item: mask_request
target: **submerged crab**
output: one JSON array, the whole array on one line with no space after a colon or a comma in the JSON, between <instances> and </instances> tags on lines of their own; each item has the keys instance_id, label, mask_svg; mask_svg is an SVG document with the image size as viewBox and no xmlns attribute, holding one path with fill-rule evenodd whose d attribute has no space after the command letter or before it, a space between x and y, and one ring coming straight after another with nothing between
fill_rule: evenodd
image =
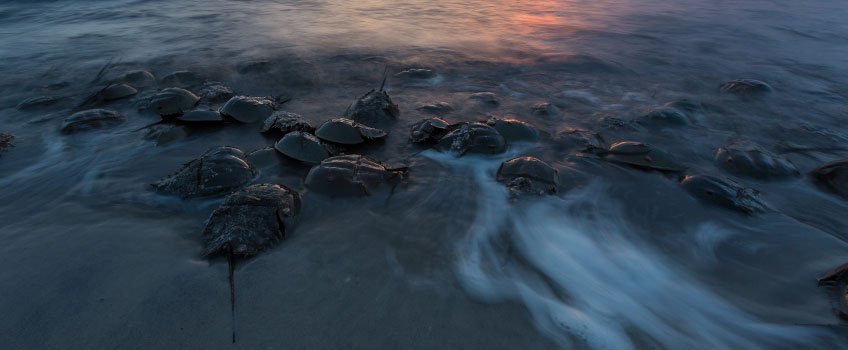
<instances>
[{"instance_id":1,"label":"submerged crab","mask_svg":"<svg viewBox=\"0 0 848 350\"><path fill-rule=\"evenodd\" d=\"M754 144L742 142L737 142L717 149L715 153L715 161L728 171L736 175L764 179L777 179L790 177L799 175L800 173L796 166L783 157L763 149Z\"/></svg>"},{"instance_id":2,"label":"submerged crab","mask_svg":"<svg viewBox=\"0 0 848 350\"><path fill-rule=\"evenodd\" d=\"M830 290L834 300L833 311L842 321L848 321L848 262L833 269L817 280L819 286L824 286Z\"/></svg>"},{"instance_id":3,"label":"submerged crab","mask_svg":"<svg viewBox=\"0 0 848 350\"><path fill-rule=\"evenodd\" d=\"M126 121L126 118L118 112L104 109L93 109L75 113L65 119L61 129L64 134L71 134L96 129L118 125Z\"/></svg>"},{"instance_id":4,"label":"submerged crab","mask_svg":"<svg viewBox=\"0 0 848 350\"><path fill-rule=\"evenodd\" d=\"M317 164L329 157L329 153L322 143L314 136L306 132L294 131L287 134L275 144L275 149L282 154L299 161L307 163Z\"/></svg>"},{"instance_id":5,"label":"submerged crab","mask_svg":"<svg viewBox=\"0 0 848 350\"><path fill-rule=\"evenodd\" d=\"M741 211L749 215L754 213L766 211L767 207L758 197L759 191L744 187L730 180L708 175L686 175L681 182L681 186L698 199L731 209Z\"/></svg>"},{"instance_id":6,"label":"submerged crab","mask_svg":"<svg viewBox=\"0 0 848 350\"><path fill-rule=\"evenodd\" d=\"M503 136L495 129L483 123L463 123L458 125L450 132L439 140L439 147L443 150L451 153L458 157L468 153L492 154L503 153L506 149L506 142Z\"/></svg>"},{"instance_id":7,"label":"submerged crab","mask_svg":"<svg viewBox=\"0 0 848 350\"><path fill-rule=\"evenodd\" d=\"M496 129L501 136L508 142L531 142L539 140L539 132L530 124L520 120L514 119L505 119L494 117L492 117L486 121L486 124Z\"/></svg>"},{"instance_id":8,"label":"submerged crab","mask_svg":"<svg viewBox=\"0 0 848 350\"><path fill-rule=\"evenodd\" d=\"M627 164L639 168L669 172L681 172L688 168L674 160L670 154L643 143L631 141L614 143L603 155L604 159L613 162Z\"/></svg>"},{"instance_id":9,"label":"submerged crab","mask_svg":"<svg viewBox=\"0 0 848 350\"><path fill-rule=\"evenodd\" d=\"M178 195L184 198L203 196L226 192L242 187L253 180L259 172L244 159L244 153L238 148L225 146L212 148L200 157L191 161L183 166L177 173L167 177L154 184L153 187L159 191Z\"/></svg>"},{"instance_id":10,"label":"submerged crab","mask_svg":"<svg viewBox=\"0 0 848 350\"><path fill-rule=\"evenodd\" d=\"M828 163L811 170L811 174L818 183L824 187L843 197L848 198L848 160L841 160Z\"/></svg>"},{"instance_id":11,"label":"submerged crab","mask_svg":"<svg viewBox=\"0 0 848 350\"><path fill-rule=\"evenodd\" d=\"M517 196L521 194L533 194L538 195L555 193L560 181L559 172L548 164L535 157L519 157L503 162L498 170L496 179L501 182L505 182L509 191L512 196Z\"/></svg>"},{"instance_id":12,"label":"submerged crab","mask_svg":"<svg viewBox=\"0 0 848 350\"><path fill-rule=\"evenodd\" d=\"M368 195L375 192L379 188L389 184L393 184L400 180L407 172L407 168L389 168L384 164L368 156L354 155L346 155L328 158L310 170L306 178L306 187L315 192L333 196L345 196Z\"/></svg>"}]
</instances>

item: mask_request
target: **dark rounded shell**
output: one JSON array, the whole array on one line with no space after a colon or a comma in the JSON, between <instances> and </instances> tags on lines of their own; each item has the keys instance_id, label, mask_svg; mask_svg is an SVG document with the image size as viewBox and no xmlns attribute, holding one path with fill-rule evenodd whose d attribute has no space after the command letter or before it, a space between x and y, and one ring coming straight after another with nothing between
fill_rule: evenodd
<instances>
[{"instance_id":1,"label":"dark rounded shell","mask_svg":"<svg viewBox=\"0 0 848 350\"><path fill-rule=\"evenodd\" d=\"M744 96L750 96L763 95L773 91L772 87L768 84L762 81L751 79L739 79L723 83L720 86L720 91L724 93L732 93Z\"/></svg>"},{"instance_id":2,"label":"dark rounded shell","mask_svg":"<svg viewBox=\"0 0 848 350\"><path fill-rule=\"evenodd\" d=\"M578 152L593 152L606 150L606 143L602 135L596 132L588 130L572 128L568 128L557 133L555 139L557 148L570 151L575 150Z\"/></svg>"},{"instance_id":3,"label":"dark rounded shell","mask_svg":"<svg viewBox=\"0 0 848 350\"><path fill-rule=\"evenodd\" d=\"M434 117L433 118L423 119L412 125L410 132L410 138L412 142L417 143L433 140L437 140L447 132L449 125L446 121L440 118Z\"/></svg>"},{"instance_id":4,"label":"dark rounded shell","mask_svg":"<svg viewBox=\"0 0 848 350\"><path fill-rule=\"evenodd\" d=\"M535 157L519 157L503 162L497 172L496 179L501 182L506 182L511 194L516 195L523 193L534 194L555 193L556 189L560 182L559 172L548 164Z\"/></svg>"},{"instance_id":5,"label":"dark rounded shell","mask_svg":"<svg viewBox=\"0 0 848 350\"><path fill-rule=\"evenodd\" d=\"M256 123L264 121L274 112L275 103L270 99L262 97L236 96L230 99L220 110L221 114L243 123Z\"/></svg>"},{"instance_id":6,"label":"dark rounded shell","mask_svg":"<svg viewBox=\"0 0 848 350\"><path fill-rule=\"evenodd\" d=\"M297 160L308 163L317 164L329 157L329 153L316 137L310 134L298 131L294 131L287 134L275 144L275 149L284 155Z\"/></svg>"},{"instance_id":7,"label":"dark rounded shell","mask_svg":"<svg viewBox=\"0 0 848 350\"><path fill-rule=\"evenodd\" d=\"M398 78L409 79L430 79L436 77L437 74L433 71L428 69L418 68L412 68L396 73L394 76Z\"/></svg>"},{"instance_id":8,"label":"dark rounded shell","mask_svg":"<svg viewBox=\"0 0 848 350\"><path fill-rule=\"evenodd\" d=\"M394 104L388 94L384 91L378 91L373 89L356 100L349 106L344 114L344 117L366 125L394 120L400 115L400 111L398 105Z\"/></svg>"},{"instance_id":9,"label":"dark rounded shell","mask_svg":"<svg viewBox=\"0 0 848 350\"><path fill-rule=\"evenodd\" d=\"M397 181L406 173L406 169L389 169L382 163L370 157L358 155L346 155L328 158L310 170L306 178L306 187L318 193L334 196L349 196L368 195L375 192L379 188Z\"/></svg>"},{"instance_id":10,"label":"dark rounded shell","mask_svg":"<svg viewBox=\"0 0 848 350\"><path fill-rule=\"evenodd\" d=\"M510 119L490 118L487 122L487 124L497 130L500 135L508 142L531 142L539 140L539 133L531 124L515 119Z\"/></svg>"},{"instance_id":11,"label":"dark rounded shell","mask_svg":"<svg viewBox=\"0 0 848 350\"><path fill-rule=\"evenodd\" d=\"M494 93L490 92L477 92L479 93L474 93L469 96L469 99L475 101L479 104L485 106L492 107L496 107L500 105L500 101L499 101Z\"/></svg>"},{"instance_id":12,"label":"dark rounded shell","mask_svg":"<svg viewBox=\"0 0 848 350\"><path fill-rule=\"evenodd\" d=\"M58 98L50 96L41 96L37 97L29 98L19 103L16 107L16 109L21 110L33 110L48 107L58 102L59 100Z\"/></svg>"},{"instance_id":13,"label":"dark rounded shell","mask_svg":"<svg viewBox=\"0 0 848 350\"><path fill-rule=\"evenodd\" d=\"M196 90L198 95L204 103L215 104L228 100L235 95L234 91L229 87L219 82L207 81Z\"/></svg>"},{"instance_id":14,"label":"dark rounded shell","mask_svg":"<svg viewBox=\"0 0 848 350\"><path fill-rule=\"evenodd\" d=\"M299 114L282 111L275 112L264 121L263 125L260 129L260 132L268 132L274 130L280 131L285 134L293 131L312 132L316 129L308 121L302 118Z\"/></svg>"},{"instance_id":15,"label":"dark rounded shell","mask_svg":"<svg viewBox=\"0 0 848 350\"><path fill-rule=\"evenodd\" d=\"M536 116L554 116L559 114L562 112L556 106L547 102L539 103L533 106L531 109L532 114Z\"/></svg>"},{"instance_id":16,"label":"dark rounded shell","mask_svg":"<svg viewBox=\"0 0 848 350\"><path fill-rule=\"evenodd\" d=\"M301 209L301 199L298 193L284 186L273 184L255 184L228 195L224 202L214 211L207 223L202 235L204 245L203 256L212 257L220 255L231 255L237 257L247 257L255 255L271 246L285 237L287 231L293 224Z\"/></svg>"},{"instance_id":17,"label":"dark rounded shell","mask_svg":"<svg viewBox=\"0 0 848 350\"><path fill-rule=\"evenodd\" d=\"M453 127L455 128L439 140L439 146L441 150L452 153L456 156L461 156L467 153L492 154L503 153L506 149L506 140L499 134L497 130L483 123L463 123Z\"/></svg>"},{"instance_id":18,"label":"dark rounded shell","mask_svg":"<svg viewBox=\"0 0 848 350\"><path fill-rule=\"evenodd\" d=\"M604 156L604 160L626 164L640 168L671 172L680 172L686 170L687 167L677 162L670 154L640 142L627 141L613 144Z\"/></svg>"},{"instance_id":19,"label":"dark rounded shell","mask_svg":"<svg viewBox=\"0 0 848 350\"><path fill-rule=\"evenodd\" d=\"M828 163L811 170L811 174L816 181L828 189L841 196L848 198L848 160L841 160Z\"/></svg>"},{"instance_id":20,"label":"dark rounded shell","mask_svg":"<svg viewBox=\"0 0 848 350\"><path fill-rule=\"evenodd\" d=\"M174 116L182 114L191 110L198 103L199 99L195 94L187 90L179 88L167 88L155 94L151 99L148 108L163 116Z\"/></svg>"},{"instance_id":21,"label":"dark rounded shell","mask_svg":"<svg viewBox=\"0 0 848 350\"><path fill-rule=\"evenodd\" d=\"M151 73L147 71L141 70L132 70L134 71L129 71L124 74L121 79L121 82L128 84L135 87L147 87L155 85L156 81L155 76Z\"/></svg>"},{"instance_id":22,"label":"dark rounded shell","mask_svg":"<svg viewBox=\"0 0 848 350\"><path fill-rule=\"evenodd\" d=\"M209 150L202 156L187 163L175 174L161 180L153 185L158 191L178 195L185 198L216 194L233 190L248 184L255 178L258 172L253 166L243 159L244 153L236 147L217 147Z\"/></svg>"},{"instance_id":23,"label":"dark rounded shell","mask_svg":"<svg viewBox=\"0 0 848 350\"><path fill-rule=\"evenodd\" d=\"M770 152L762 149L755 145L747 143L735 143L717 149L715 155L715 161L727 171L736 175L762 179L780 179L800 175L800 173L796 166L786 159Z\"/></svg>"},{"instance_id":24,"label":"dark rounded shell","mask_svg":"<svg viewBox=\"0 0 848 350\"><path fill-rule=\"evenodd\" d=\"M641 124L649 126L683 126L690 125L691 122L685 114L676 108L667 106L666 106L653 109L646 113L636 118L636 121Z\"/></svg>"},{"instance_id":25,"label":"dark rounded shell","mask_svg":"<svg viewBox=\"0 0 848 350\"><path fill-rule=\"evenodd\" d=\"M180 116L176 118L177 121L189 124L216 123L221 123L225 121L218 111L210 110L194 110Z\"/></svg>"},{"instance_id":26,"label":"dark rounded shell","mask_svg":"<svg viewBox=\"0 0 848 350\"><path fill-rule=\"evenodd\" d=\"M352 145L359 144L368 140L385 137L386 133L382 130L370 127L357 123L352 120L344 118L336 118L327 121L317 128L315 135L322 140L339 144Z\"/></svg>"},{"instance_id":27,"label":"dark rounded shell","mask_svg":"<svg viewBox=\"0 0 848 350\"><path fill-rule=\"evenodd\" d=\"M697 198L723 207L744 212L744 213L749 214L766 211L766 206L758 197L758 191L744 187L730 180L707 175L687 175L681 182L682 187Z\"/></svg>"},{"instance_id":28,"label":"dark rounded shell","mask_svg":"<svg viewBox=\"0 0 848 350\"><path fill-rule=\"evenodd\" d=\"M125 117L116 111L101 109L93 109L75 113L65 119L62 126L61 131L66 134L70 134L85 131L114 126L120 124L126 121Z\"/></svg>"},{"instance_id":29,"label":"dark rounded shell","mask_svg":"<svg viewBox=\"0 0 848 350\"><path fill-rule=\"evenodd\" d=\"M450 103L444 102L439 102L435 103L418 105L415 109L423 113L431 114L436 115L441 115L446 114L451 112L455 109Z\"/></svg>"},{"instance_id":30,"label":"dark rounded shell","mask_svg":"<svg viewBox=\"0 0 848 350\"><path fill-rule=\"evenodd\" d=\"M199 85L203 83L205 79L199 74L191 71L190 71L175 71L162 77L161 84L162 86L173 87L185 88Z\"/></svg>"},{"instance_id":31,"label":"dark rounded shell","mask_svg":"<svg viewBox=\"0 0 848 350\"><path fill-rule=\"evenodd\" d=\"M120 99L132 96L138 93L138 90L126 84L121 83L119 84L114 84L110 85L103 90L100 95L103 100L108 101Z\"/></svg>"},{"instance_id":32,"label":"dark rounded shell","mask_svg":"<svg viewBox=\"0 0 848 350\"><path fill-rule=\"evenodd\" d=\"M250 152L243 158L256 167L261 168L265 168L281 164L285 157L278 151L273 147L267 147Z\"/></svg>"}]
</instances>

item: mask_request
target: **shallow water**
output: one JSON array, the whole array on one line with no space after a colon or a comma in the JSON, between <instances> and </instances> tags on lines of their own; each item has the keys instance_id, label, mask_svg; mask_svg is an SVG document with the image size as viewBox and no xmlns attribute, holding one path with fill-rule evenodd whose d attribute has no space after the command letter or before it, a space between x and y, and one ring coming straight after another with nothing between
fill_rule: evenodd
<instances>
[{"instance_id":1,"label":"shallow water","mask_svg":"<svg viewBox=\"0 0 848 350\"><path fill-rule=\"evenodd\" d=\"M4 1L0 10L0 132L16 134L15 147L0 156L0 234L4 269L0 269L0 343L12 348L389 348L798 349L835 349L848 343L828 295L814 280L848 258L848 201L814 187L806 175L773 182L732 176L713 162L714 149L736 140L750 141L788 157L803 173L827 161L846 158L848 103L848 6L842 1L793 2L789 1L303 1L114 1ZM160 119L137 110L131 98L106 105L127 115L129 122L115 128L66 136L59 133L61 122L90 94L129 69L146 69L161 77L172 71L189 69L226 84L240 94L292 98L281 107L317 123L341 115L353 99L380 85L386 66L390 74L412 67L433 69L439 76L424 81L389 76L385 87L402 112L384 144L360 150L392 164L410 166L410 177L391 195L335 200L306 191L302 181L309 167L292 162L262 170L258 182L277 182L302 192L305 210L283 243L237 267L236 344L232 345L226 263L201 258L199 234L221 197L184 200L152 193L149 186L214 145L233 145L248 151L273 144L275 139L258 134L256 124L194 130L187 138L159 147L139 129ZM759 190L772 211L749 217L694 200L672 176L606 163L555 136L570 127L598 131L608 143L635 139L672 152L695 172L726 176ZM482 120L490 114L516 116L542 129L540 142L512 145L505 155L454 157L408 144L408 125L426 116L413 107L434 101L449 101L457 110L444 117L451 122ZM493 175L502 161L521 154L539 157L559 169L563 183L556 196L511 200ZM704 105L689 127L611 127L609 117L630 120L650 109L682 98ZM718 92L719 83L737 78L763 79L775 89L766 98L743 98ZM20 111L14 107L24 99L46 95L60 97L60 103L39 111ZM494 91L501 103L498 107L477 106L467 96L481 91ZM550 101L562 111L550 117L531 114L532 105Z\"/></svg>"}]
</instances>

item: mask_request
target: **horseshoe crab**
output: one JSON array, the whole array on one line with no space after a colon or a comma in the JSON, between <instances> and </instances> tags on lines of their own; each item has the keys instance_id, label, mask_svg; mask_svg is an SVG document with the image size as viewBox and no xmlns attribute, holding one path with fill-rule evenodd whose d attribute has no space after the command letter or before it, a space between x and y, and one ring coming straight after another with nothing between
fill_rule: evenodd
<instances>
[{"instance_id":1,"label":"horseshoe crab","mask_svg":"<svg viewBox=\"0 0 848 350\"><path fill-rule=\"evenodd\" d=\"M310 133L316 129L309 122L296 113L281 111L275 112L264 121L263 125L259 131L265 133L274 130L280 131L284 134L295 131L307 132Z\"/></svg>"},{"instance_id":2,"label":"horseshoe crab","mask_svg":"<svg viewBox=\"0 0 848 350\"><path fill-rule=\"evenodd\" d=\"M9 148L14 147L13 141L15 137L14 135L10 134L0 133L0 155L9 149Z\"/></svg>"},{"instance_id":3,"label":"horseshoe crab","mask_svg":"<svg viewBox=\"0 0 848 350\"><path fill-rule=\"evenodd\" d=\"M182 70L184 71L176 71L166 75L161 80L161 85L163 86L185 88L194 86L199 85L204 82L203 78L200 74L190 71Z\"/></svg>"},{"instance_id":4,"label":"horseshoe crab","mask_svg":"<svg viewBox=\"0 0 848 350\"><path fill-rule=\"evenodd\" d=\"M244 160L244 153L238 148L225 146L212 148L198 158L193 160L186 164L176 173L163 179L152 185L157 191L177 195L183 198L211 195L230 191L241 187L252 181L259 172L251 164Z\"/></svg>"},{"instance_id":5,"label":"horseshoe crab","mask_svg":"<svg viewBox=\"0 0 848 350\"><path fill-rule=\"evenodd\" d=\"M691 123L688 117L682 112L676 108L668 106L664 106L662 107L654 108L647 113L637 117L636 120L637 123L649 126L683 126L690 125Z\"/></svg>"},{"instance_id":6,"label":"horseshoe crab","mask_svg":"<svg viewBox=\"0 0 848 350\"><path fill-rule=\"evenodd\" d=\"M212 213L201 236L203 243L203 256L207 258L226 257L229 265L229 277L231 296L231 309L233 326L232 341L236 342L235 321L235 289L234 270L237 260L251 257L272 246L284 238L301 211L301 199L298 193L284 186L273 184L255 184L228 195L224 202Z\"/></svg>"},{"instance_id":7,"label":"horseshoe crab","mask_svg":"<svg viewBox=\"0 0 848 350\"><path fill-rule=\"evenodd\" d=\"M179 88L167 88L153 95L148 103L138 106L143 110L152 110L164 117L177 116L189 111L197 104L199 100L198 96L187 90Z\"/></svg>"},{"instance_id":8,"label":"horseshoe crab","mask_svg":"<svg viewBox=\"0 0 848 350\"><path fill-rule=\"evenodd\" d=\"M236 96L229 99L220 110L221 114L243 123L255 123L264 121L274 112L275 104L273 100L263 97Z\"/></svg>"},{"instance_id":9,"label":"horseshoe crab","mask_svg":"<svg viewBox=\"0 0 848 350\"><path fill-rule=\"evenodd\" d=\"M492 117L485 123L497 130L500 135L508 142L531 142L539 140L539 132L532 126L528 123L514 119L504 119Z\"/></svg>"},{"instance_id":10,"label":"horseshoe crab","mask_svg":"<svg viewBox=\"0 0 848 350\"><path fill-rule=\"evenodd\" d=\"M812 170L811 174L818 183L824 187L843 197L848 198L848 160L841 160L824 164Z\"/></svg>"},{"instance_id":11,"label":"horseshoe crab","mask_svg":"<svg viewBox=\"0 0 848 350\"><path fill-rule=\"evenodd\" d=\"M606 150L605 140L600 133L588 130L573 128L568 128L556 134L555 138L556 142L556 148L564 150L575 150L578 152L587 152L592 153Z\"/></svg>"},{"instance_id":12,"label":"horseshoe crab","mask_svg":"<svg viewBox=\"0 0 848 350\"><path fill-rule=\"evenodd\" d=\"M197 89L197 95L205 102L203 103L216 104L228 100L234 96L235 94L233 90L227 86L219 82L207 81L202 86Z\"/></svg>"},{"instance_id":13,"label":"horseshoe crab","mask_svg":"<svg viewBox=\"0 0 848 350\"><path fill-rule=\"evenodd\" d=\"M346 196L369 195L385 185L390 184L396 184L407 172L407 168L389 168L384 164L368 156L354 155L346 155L328 158L312 168L307 175L305 182L307 188L318 193L333 196Z\"/></svg>"},{"instance_id":14,"label":"horseshoe crab","mask_svg":"<svg viewBox=\"0 0 848 350\"><path fill-rule=\"evenodd\" d=\"M118 125L126 121L125 117L116 111L101 109L92 109L75 113L65 119L62 126L61 131L66 134L71 134L96 129Z\"/></svg>"},{"instance_id":15,"label":"horseshoe crab","mask_svg":"<svg viewBox=\"0 0 848 350\"><path fill-rule=\"evenodd\" d=\"M294 131L287 134L275 144L275 149L284 155L302 162L316 164L320 163L329 157L329 153L322 143L314 136L304 132Z\"/></svg>"},{"instance_id":16,"label":"horseshoe crab","mask_svg":"<svg viewBox=\"0 0 848 350\"><path fill-rule=\"evenodd\" d=\"M273 147L265 147L251 152L246 155L244 159L249 163L259 168L267 168L275 165L282 164L284 156Z\"/></svg>"},{"instance_id":17,"label":"horseshoe crab","mask_svg":"<svg viewBox=\"0 0 848 350\"><path fill-rule=\"evenodd\" d=\"M453 130L441 138L438 143L441 150L449 152L458 157L468 153L491 154L503 153L506 149L506 142L503 136L500 135L497 130L485 124L484 123L464 123L454 126Z\"/></svg>"},{"instance_id":18,"label":"horseshoe crab","mask_svg":"<svg viewBox=\"0 0 848 350\"><path fill-rule=\"evenodd\" d=\"M559 114L562 112L556 106L548 102L540 103L533 106L531 109L532 114L536 116L554 116Z\"/></svg>"},{"instance_id":19,"label":"horseshoe crab","mask_svg":"<svg viewBox=\"0 0 848 350\"><path fill-rule=\"evenodd\" d=\"M677 162L670 154L640 142L629 141L615 143L603 154L603 158L608 161L626 164L643 169L656 170L667 172L680 172L686 170L687 167Z\"/></svg>"},{"instance_id":20,"label":"horseshoe crab","mask_svg":"<svg viewBox=\"0 0 848 350\"><path fill-rule=\"evenodd\" d=\"M759 191L744 187L730 180L708 175L687 175L682 179L681 184L687 191L700 200L706 201L727 208L744 212L749 215L760 212L766 211L767 207L758 197Z\"/></svg>"},{"instance_id":21,"label":"horseshoe crab","mask_svg":"<svg viewBox=\"0 0 848 350\"><path fill-rule=\"evenodd\" d=\"M111 84L101 91L100 96L104 101L111 101L126 98L134 95L138 93L138 90L129 85L122 83L118 84Z\"/></svg>"},{"instance_id":22,"label":"horseshoe crab","mask_svg":"<svg viewBox=\"0 0 848 350\"><path fill-rule=\"evenodd\" d=\"M490 92L480 92L476 93L472 93L468 98L475 101L480 105L491 107L496 107L500 105L500 101L499 101L494 93Z\"/></svg>"},{"instance_id":23,"label":"horseshoe crab","mask_svg":"<svg viewBox=\"0 0 848 350\"><path fill-rule=\"evenodd\" d=\"M394 74L395 77L405 79L430 79L435 77L436 73L432 70L420 68L411 68Z\"/></svg>"},{"instance_id":24,"label":"horseshoe crab","mask_svg":"<svg viewBox=\"0 0 848 350\"><path fill-rule=\"evenodd\" d=\"M764 179L780 179L800 175L799 170L789 160L765 150L761 149L756 145L744 142L737 142L717 149L714 156L716 162L726 170L736 175Z\"/></svg>"},{"instance_id":25,"label":"horseshoe crab","mask_svg":"<svg viewBox=\"0 0 848 350\"><path fill-rule=\"evenodd\" d=\"M833 310L836 315L843 321L848 321L848 262L833 269L817 280L819 286L824 286L829 289L835 300L835 304Z\"/></svg>"},{"instance_id":26,"label":"horseshoe crab","mask_svg":"<svg viewBox=\"0 0 848 350\"><path fill-rule=\"evenodd\" d=\"M218 111L210 110L193 110L175 118L176 121L187 124L210 124L221 123L225 122L224 118L220 114Z\"/></svg>"},{"instance_id":27,"label":"horseshoe crab","mask_svg":"<svg viewBox=\"0 0 848 350\"><path fill-rule=\"evenodd\" d=\"M401 114L397 104L394 104L388 94L381 88L379 91L373 89L352 103L344 113L344 117L366 125L394 120Z\"/></svg>"},{"instance_id":28,"label":"horseshoe crab","mask_svg":"<svg viewBox=\"0 0 848 350\"><path fill-rule=\"evenodd\" d=\"M134 87L149 87L155 85L156 81L155 76L151 73L147 71L141 70L134 70L126 72L121 78L120 81Z\"/></svg>"},{"instance_id":29,"label":"horseshoe crab","mask_svg":"<svg viewBox=\"0 0 848 350\"><path fill-rule=\"evenodd\" d=\"M32 110L44 108L48 107L58 102L59 100L58 98L51 96L40 96L27 99L23 101L16 105L16 109L23 111L28 110Z\"/></svg>"},{"instance_id":30,"label":"horseshoe crab","mask_svg":"<svg viewBox=\"0 0 848 350\"><path fill-rule=\"evenodd\" d=\"M336 118L327 121L317 128L315 134L320 140L346 145L353 145L360 144L366 141L385 137L387 133L380 129L372 128L345 118Z\"/></svg>"},{"instance_id":31,"label":"horseshoe crab","mask_svg":"<svg viewBox=\"0 0 848 350\"><path fill-rule=\"evenodd\" d=\"M512 196L517 196L521 194L532 194L536 195L549 194L554 194L560 182L559 172L551 166L537 158L525 156L511 159L503 162L497 172L496 179L501 182L505 182L509 191Z\"/></svg>"},{"instance_id":32,"label":"horseshoe crab","mask_svg":"<svg viewBox=\"0 0 848 350\"><path fill-rule=\"evenodd\" d=\"M420 105L415 108L417 110L424 113L436 115L440 115L447 114L454 111L454 107L450 104L446 102L436 102L438 103L424 104Z\"/></svg>"},{"instance_id":33,"label":"horseshoe crab","mask_svg":"<svg viewBox=\"0 0 848 350\"><path fill-rule=\"evenodd\" d=\"M758 96L767 94L773 91L772 87L763 81L751 79L739 79L722 83L719 90L723 93L732 93L746 97Z\"/></svg>"},{"instance_id":34,"label":"horseshoe crab","mask_svg":"<svg viewBox=\"0 0 848 350\"><path fill-rule=\"evenodd\" d=\"M420 143L428 141L436 141L449 131L449 125L445 120L435 117L432 118L424 119L412 125L410 138L413 143Z\"/></svg>"}]
</instances>

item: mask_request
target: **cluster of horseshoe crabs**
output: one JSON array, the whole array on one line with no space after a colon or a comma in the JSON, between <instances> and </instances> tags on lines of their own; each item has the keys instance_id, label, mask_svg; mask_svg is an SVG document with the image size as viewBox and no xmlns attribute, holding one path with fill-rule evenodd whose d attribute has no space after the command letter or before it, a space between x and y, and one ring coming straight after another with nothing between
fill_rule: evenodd
<instances>
[{"instance_id":1,"label":"cluster of horseshoe crabs","mask_svg":"<svg viewBox=\"0 0 848 350\"><path fill-rule=\"evenodd\" d=\"M229 260L232 310L235 316L235 287L233 269L237 259L250 258L284 238L301 211L301 195L291 189L275 184L253 184L262 167L284 157L310 165L303 184L311 192L328 196L367 196L383 190L393 191L410 169L391 167L370 156L357 154L357 146L382 140L388 135L381 127L398 119L401 111L382 87L370 91L353 101L340 118L330 118L316 127L298 114L277 110L282 102L275 98L238 95L225 85L189 71L174 72L158 80L152 73L136 69L106 84L85 100L62 124L61 132L70 134L115 126L125 122L127 117L102 106L133 98L139 110L158 114L162 120L148 127L159 133L157 143L179 139L194 127L232 123L257 124L259 132L280 137L273 146L246 154L236 147L215 147L185 164L179 171L153 184L155 191L184 198L227 195L223 202L210 217L202 234L203 255L207 257L225 257ZM607 145L601 134L585 130L570 129L554 134L555 147L573 148L609 163L678 176L681 188L701 201L750 215L769 210L757 191L727 177L714 174L687 173L688 167L674 155L646 143L625 140ZM538 142L543 136L534 126L517 119L494 117L472 122L449 123L443 117L455 112L453 105L443 102L418 105L415 110L432 116L410 125L410 142L461 157L468 154L494 155L504 153L511 143ZM735 141L715 150L713 157L719 169L733 176L764 181L798 177L801 173L792 162L751 142ZM496 180L504 184L510 196L555 194L560 184L560 174L556 168L538 158L523 156L504 161L497 171ZM632 120L605 118L601 121L609 128L686 127L705 111L698 102L679 100L650 110ZM811 171L810 176L821 188L848 199L848 159L825 164ZM839 317L848 320L848 267L846 263L819 279L819 283L837 289ZM759 80L741 79L722 83L719 91L747 98L765 96L773 92L772 86ZM63 102L63 98L50 96L28 98L17 105L19 110L38 110ZM497 108L501 103L493 92L472 93L468 99L485 109ZM398 79L425 80L438 76L427 69L410 69L396 75ZM532 114L541 117L552 117L563 113L552 103L540 103L529 109ZM0 153L11 146L11 136L0 133Z\"/></svg>"}]
</instances>

